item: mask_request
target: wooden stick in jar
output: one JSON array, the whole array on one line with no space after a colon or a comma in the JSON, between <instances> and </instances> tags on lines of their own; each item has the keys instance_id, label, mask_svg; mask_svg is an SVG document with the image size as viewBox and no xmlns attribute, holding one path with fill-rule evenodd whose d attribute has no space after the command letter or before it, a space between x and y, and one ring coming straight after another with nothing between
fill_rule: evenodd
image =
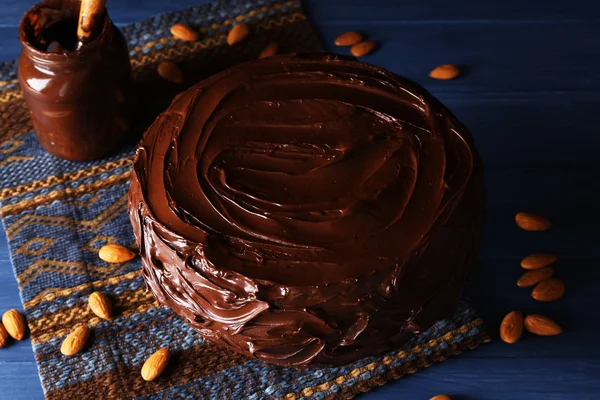
<instances>
[{"instance_id":1,"label":"wooden stick in jar","mask_svg":"<svg viewBox=\"0 0 600 400\"><path fill-rule=\"evenodd\" d=\"M77 32L78 40L77 49L81 48L84 45L94 39L93 35L100 27L104 20L104 17L106 0L82 0L81 3Z\"/></svg>"}]
</instances>

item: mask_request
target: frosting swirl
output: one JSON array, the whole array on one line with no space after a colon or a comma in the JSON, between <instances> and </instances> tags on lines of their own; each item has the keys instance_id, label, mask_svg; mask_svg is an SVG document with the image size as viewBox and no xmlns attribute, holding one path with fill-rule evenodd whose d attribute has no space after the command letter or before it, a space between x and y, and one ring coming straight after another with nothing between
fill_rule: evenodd
<instances>
[{"instance_id":1,"label":"frosting swirl","mask_svg":"<svg viewBox=\"0 0 600 400\"><path fill-rule=\"evenodd\" d=\"M460 296L480 226L483 192L479 162L466 129L433 97L417 85L377 67L338 56L306 56L286 55L239 65L214 76L183 92L147 131L137 151L130 193L130 214L142 256L144 277L160 303L170 306L205 337L253 357L283 365L338 364L390 350L453 311Z\"/></svg>"}]
</instances>

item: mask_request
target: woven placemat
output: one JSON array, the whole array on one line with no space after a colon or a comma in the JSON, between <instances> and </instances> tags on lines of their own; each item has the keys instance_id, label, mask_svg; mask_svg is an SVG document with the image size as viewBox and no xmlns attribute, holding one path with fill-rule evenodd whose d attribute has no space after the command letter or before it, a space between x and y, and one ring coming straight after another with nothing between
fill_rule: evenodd
<instances>
[{"instance_id":1,"label":"woven placemat","mask_svg":"<svg viewBox=\"0 0 600 400\"><path fill-rule=\"evenodd\" d=\"M78 163L58 159L46 153L37 143L23 98L16 79L15 61L0 64L0 209L9 244L14 271L18 282L42 385L47 399L123 399L127 398L176 399L184 398L253 399L348 398L473 347L488 339L481 322L469 302L464 302L454 317L440 322L403 348L382 357L364 359L345 367L300 369L284 368L249 359L206 342L169 309L159 306L145 288L139 258L122 265L109 265L98 259L97 251L105 243L117 243L133 247L134 240L126 211L128 184L134 147L130 146L119 154L96 162ZM169 104L173 95L205 77L236 63L255 58L266 44L276 40L284 51L307 52L321 50L321 44L297 1L252 0L248 1L220 1L149 19L123 28L129 43L134 71L150 119ZM153 382L144 382L139 370L147 357L161 347L169 347L174 355L165 374ZM62 340L77 324L88 324L94 332L85 351L73 357L64 357L59 350ZM108 294L116 305L117 316L109 321L100 320L87 308L87 296L97 290ZM175 85L158 78L155 65L166 58L182 65L186 79L183 85ZM175 22L186 22L201 31L202 39L194 43L174 41L168 29ZM226 43L226 33L239 20L252 24L253 36L244 43L229 48Z\"/></svg>"}]
</instances>

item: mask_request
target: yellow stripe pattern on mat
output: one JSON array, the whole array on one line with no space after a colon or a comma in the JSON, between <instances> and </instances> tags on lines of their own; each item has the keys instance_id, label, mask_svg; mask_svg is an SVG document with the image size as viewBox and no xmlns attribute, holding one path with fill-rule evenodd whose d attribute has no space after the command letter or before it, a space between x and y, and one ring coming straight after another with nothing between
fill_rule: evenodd
<instances>
[{"instance_id":1,"label":"yellow stripe pattern on mat","mask_svg":"<svg viewBox=\"0 0 600 400\"><path fill-rule=\"evenodd\" d=\"M38 294L30 300L24 303L24 309L28 309L37 305L45 301L51 301L61 297L65 297L77 292L90 289L99 290L108 285L114 285L126 280L132 280L141 275L141 271L134 271L121 275L95 281L91 283L86 283L76 286L68 288L48 288Z\"/></svg>"},{"instance_id":2,"label":"yellow stripe pattern on mat","mask_svg":"<svg viewBox=\"0 0 600 400\"><path fill-rule=\"evenodd\" d=\"M0 211L4 216L18 213L22 211L36 207L40 205L47 204L62 198L67 197L79 196L122 183L128 180L131 174L131 171L127 171L118 175L113 175L104 180L97 181L93 183L84 185L74 188L67 188L60 190L55 190L43 195L39 195L31 199L27 199L17 203L4 206L0 209Z\"/></svg>"},{"instance_id":3,"label":"yellow stripe pattern on mat","mask_svg":"<svg viewBox=\"0 0 600 400\"><path fill-rule=\"evenodd\" d=\"M5 199L45 188L68 181L76 180L86 178L106 172L114 169L132 164L133 157L126 157L121 159L74 172L50 176L40 180L10 188L3 189L0 193L0 199Z\"/></svg>"},{"instance_id":4,"label":"yellow stripe pattern on mat","mask_svg":"<svg viewBox=\"0 0 600 400\"><path fill-rule=\"evenodd\" d=\"M277 400L296 400L303 397L310 397L317 393L327 390L332 386L336 384L341 384L351 379L358 377L366 372L373 370L381 365L388 365L397 360L406 358L410 355L421 353L426 349L437 347L442 343L450 340L460 334L465 334L474 327L483 325L483 320L477 319L457 329L449 332L442 336L431 340L423 345L418 345L406 351L401 351L391 356L384 357L381 361L373 362L353 370L347 374L341 375L332 380L316 386L306 388L299 392L289 393ZM407 369L404 373L413 373L421 368L415 368ZM432 364L428 364L423 367L428 367Z\"/></svg>"},{"instance_id":5,"label":"yellow stripe pattern on mat","mask_svg":"<svg viewBox=\"0 0 600 400\"><path fill-rule=\"evenodd\" d=\"M264 6L258 9L250 11L248 13L239 15L231 19L227 19L221 23L216 23L206 27L202 27L198 29L198 33L205 33L211 30L217 30L238 23L262 13L265 13L269 11L278 11L286 7L300 4L299 0L293 0L285 3L275 4L272 6ZM138 52L155 46L159 44L166 44L166 43L178 41L179 40L171 36L166 38L161 38L155 41L151 41L147 42L143 45L135 47L130 51L134 52Z\"/></svg>"},{"instance_id":6,"label":"yellow stripe pattern on mat","mask_svg":"<svg viewBox=\"0 0 600 400\"><path fill-rule=\"evenodd\" d=\"M90 311L87 303L78 306L66 311L53 314L45 318L33 321L28 321L31 330L32 344L42 343L71 333L74 327L84 320L90 328L106 320L104 320L98 317ZM121 318L126 318L137 313L142 313L159 306L151 293L146 291L144 286L119 298L119 305L124 311L116 317ZM42 327L47 328L47 324L58 325L62 328L54 330L50 333L37 335Z\"/></svg>"}]
</instances>

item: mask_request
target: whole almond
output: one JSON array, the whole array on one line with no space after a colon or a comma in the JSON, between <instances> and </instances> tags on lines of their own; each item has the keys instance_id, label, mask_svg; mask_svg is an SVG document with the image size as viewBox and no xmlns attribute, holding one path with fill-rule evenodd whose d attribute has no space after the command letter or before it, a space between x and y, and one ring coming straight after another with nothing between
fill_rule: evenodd
<instances>
[{"instance_id":1,"label":"whole almond","mask_svg":"<svg viewBox=\"0 0 600 400\"><path fill-rule=\"evenodd\" d=\"M169 361L170 357L170 351L166 348L161 348L148 358L143 365L141 372L143 379L147 381L151 381L157 378L165 369Z\"/></svg>"},{"instance_id":2,"label":"whole almond","mask_svg":"<svg viewBox=\"0 0 600 400\"><path fill-rule=\"evenodd\" d=\"M363 41L352 46L350 50L351 54L356 57L361 57L366 55L370 53L376 47L377 43L378 42L372 41Z\"/></svg>"},{"instance_id":3,"label":"whole almond","mask_svg":"<svg viewBox=\"0 0 600 400\"><path fill-rule=\"evenodd\" d=\"M25 334L26 326L25 320L23 316L17 309L12 309L5 312L2 317L2 322L8 334L13 338L17 340L22 340Z\"/></svg>"},{"instance_id":4,"label":"whole almond","mask_svg":"<svg viewBox=\"0 0 600 400\"><path fill-rule=\"evenodd\" d=\"M545 267L543 268L529 271L523 274L517 282L517 286L522 288L529 287L533 286L546 279L551 277L554 273L554 269L551 267Z\"/></svg>"},{"instance_id":5,"label":"whole almond","mask_svg":"<svg viewBox=\"0 0 600 400\"><path fill-rule=\"evenodd\" d=\"M552 226L551 222L547 219L538 215L530 213L522 212L518 212L515 217L516 224L522 229L528 231L543 231L548 230Z\"/></svg>"},{"instance_id":6,"label":"whole almond","mask_svg":"<svg viewBox=\"0 0 600 400\"><path fill-rule=\"evenodd\" d=\"M545 253L536 253L528 256L524 258L521 262L521 267L525 269L532 270L546 267L553 264L557 261L557 257L553 254Z\"/></svg>"},{"instance_id":7,"label":"whole almond","mask_svg":"<svg viewBox=\"0 0 600 400\"><path fill-rule=\"evenodd\" d=\"M90 331L87 325L81 325L72 332L67 337L63 342L60 349L61 353L67 356L73 355L79 352L83 349L86 344L89 337Z\"/></svg>"},{"instance_id":8,"label":"whole almond","mask_svg":"<svg viewBox=\"0 0 600 400\"><path fill-rule=\"evenodd\" d=\"M432 78L442 80L448 80L456 78L460 74L460 70L457 66L450 64L444 64L437 67L430 72L429 75Z\"/></svg>"},{"instance_id":9,"label":"whole almond","mask_svg":"<svg viewBox=\"0 0 600 400\"><path fill-rule=\"evenodd\" d=\"M8 340L8 333L2 323L0 323L0 348L4 347Z\"/></svg>"},{"instance_id":10,"label":"whole almond","mask_svg":"<svg viewBox=\"0 0 600 400\"><path fill-rule=\"evenodd\" d=\"M171 33L175 38L187 41L191 41L193 42L199 40L199 33L189 26L184 24L179 23L172 26L170 30Z\"/></svg>"},{"instance_id":11,"label":"whole almond","mask_svg":"<svg viewBox=\"0 0 600 400\"><path fill-rule=\"evenodd\" d=\"M445 394L440 394L431 398L430 400L452 400L450 396Z\"/></svg>"},{"instance_id":12,"label":"whole almond","mask_svg":"<svg viewBox=\"0 0 600 400\"><path fill-rule=\"evenodd\" d=\"M88 301L89 306L92 311L99 317L105 319L110 319L112 314L112 302L107 296L102 293L98 292L94 292L89 296Z\"/></svg>"},{"instance_id":13,"label":"whole almond","mask_svg":"<svg viewBox=\"0 0 600 400\"><path fill-rule=\"evenodd\" d=\"M228 34L227 38L227 42L230 46L240 42L247 38L249 34L249 26L244 23L240 23L232 28Z\"/></svg>"},{"instance_id":14,"label":"whole almond","mask_svg":"<svg viewBox=\"0 0 600 400\"><path fill-rule=\"evenodd\" d=\"M562 328L555 322L549 318L541 315L532 314L525 317L524 322L525 329L529 332L537 335L544 336L550 336L557 335L562 333Z\"/></svg>"},{"instance_id":15,"label":"whole almond","mask_svg":"<svg viewBox=\"0 0 600 400\"><path fill-rule=\"evenodd\" d=\"M561 280L557 278L552 277L542 281L535 286L532 292L532 296L535 300L548 302L556 300L563 296L565 289L565 285Z\"/></svg>"},{"instance_id":16,"label":"whole almond","mask_svg":"<svg viewBox=\"0 0 600 400\"><path fill-rule=\"evenodd\" d=\"M135 253L126 247L120 245L114 244L108 244L99 249L99 257L103 260L110 263L123 263L131 260L135 257Z\"/></svg>"},{"instance_id":17,"label":"whole almond","mask_svg":"<svg viewBox=\"0 0 600 400\"><path fill-rule=\"evenodd\" d=\"M350 31L348 32L343 33L336 38L334 42L336 46L352 46L362 41L362 36L359 32Z\"/></svg>"},{"instance_id":18,"label":"whole almond","mask_svg":"<svg viewBox=\"0 0 600 400\"><path fill-rule=\"evenodd\" d=\"M159 75L163 78L169 81L176 83L183 83L183 74L178 66L174 62L170 61L162 61L158 66L157 70Z\"/></svg>"},{"instance_id":19,"label":"whole almond","mask_svg":"<svg viewBox=\"0 0 600 400\"><path fill-rule=\"evenodd\" d=\"M523 328L523 316L521 312L517 311L512 311L505 316L501 324L500 329L500 338L505 342L511 344L516 343L520 338L522 334Z\"/></svg>"},{"instance_id":20,"label":"whole almond","mask_svg":"<svg viewBox=\"0 0 600 400\"><path fill-rule=\"evenodd\" d=\"M264 48L259 55L260 60L261 59L271 57L277 55L279 51L279 45L276 43L271 43Z\"/></svg>"}]
</instances>

